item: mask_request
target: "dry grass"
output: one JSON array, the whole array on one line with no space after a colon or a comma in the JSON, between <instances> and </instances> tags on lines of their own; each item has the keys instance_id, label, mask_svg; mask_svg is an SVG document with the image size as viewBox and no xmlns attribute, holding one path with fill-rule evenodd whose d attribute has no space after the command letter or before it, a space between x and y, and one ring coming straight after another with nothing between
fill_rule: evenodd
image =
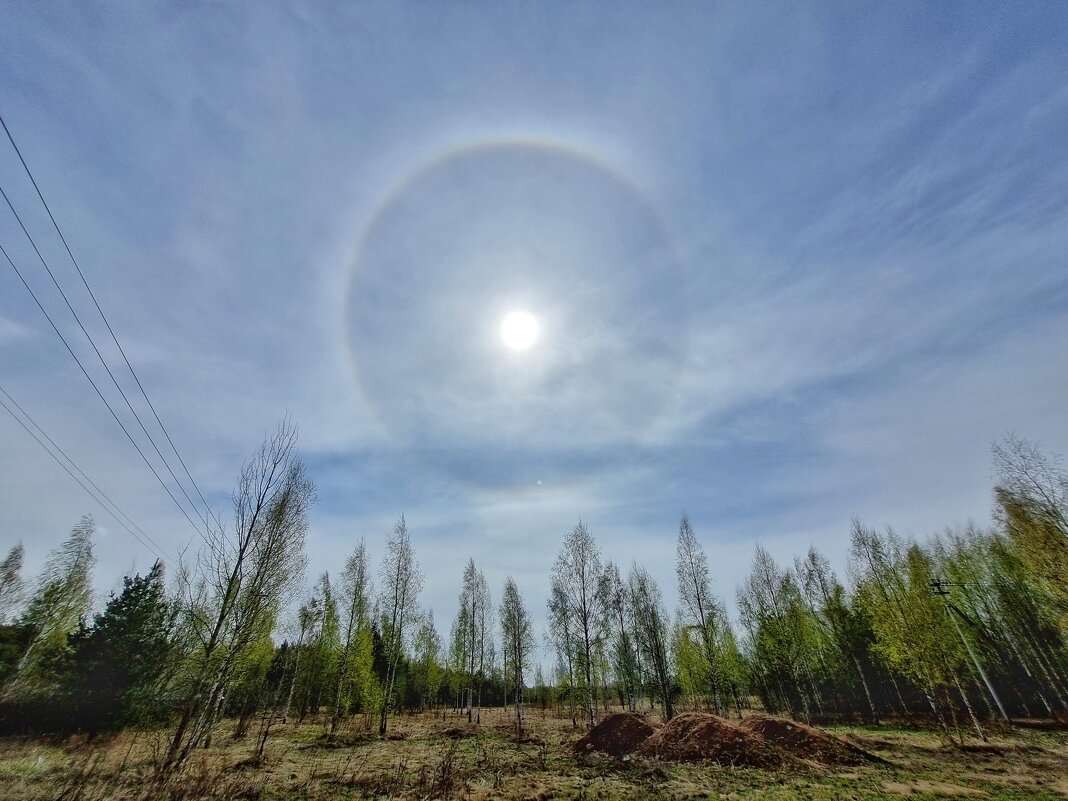
<instances>
[{"instance_id":1,"label":"dry grass","mask_svg":"<svg viewBox=\"0 0 1068 801\"><path fill-rule=\"evenodd\" d=\"M570 748L579 737L568 720L532 713L527 740L516 743L506 710L484 710L482 727L468 727L461 718L424 715L393 719L390 739L381 740L353 727L331 738L320 721L279 727L261 763L253 761L254 737L234 741L229 724L219 728L212 749L198 751L184 772L163 785L153 781L154 767L164 741L164 733L124 733L105 742L73 738L62 743L20 739L0 740L0 799L15 801L143 801L154 799L231 801L253 799L281 801L373 798L552 799L644 799L751 798L868 799L877 798L946 799L953 795L997 799L1068 799L1068 740L1061 731L1004 731L986 748L952 749L931 733L884 728L838 728L834 730L890 763L836 770L809 764L776 770L734 769L712 765L656 763L639 759L576 758Z\"/></svg>"}]
</instances>

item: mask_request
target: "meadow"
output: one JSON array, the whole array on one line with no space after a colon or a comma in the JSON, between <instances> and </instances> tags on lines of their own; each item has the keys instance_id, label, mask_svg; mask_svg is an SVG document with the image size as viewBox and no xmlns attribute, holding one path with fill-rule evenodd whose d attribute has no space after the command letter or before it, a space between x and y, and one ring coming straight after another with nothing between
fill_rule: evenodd
<instances>
[{"instance_id":1,"label":"meadow","mask_svg":"<svg viewBox=\"0 0 1068 801\"><path fill-rule=\"evenodd\" d=\"M883 726L839 726L827 728L880 758L880 762L834 769L808 761L780 769L733 768L720 765L574 755L572 747L580 735L568 719L547 711L531 711L523 739L517 740L508 709L485 709L479 727L452 713L421 713L396 716L387 739L376 736L357 719L332 736L327 718L276 725L261 761L253 760L255 737L234 738L232 721L222 721L207 748L198 748L181 773L162 780L155 777L167 740L168 731L130 731L93 739L80 735L60 740L10 737L0 741L0 798L22 801L128 801L154 799L267 800L389 798L414 799L716 799L943 799L950 797L1001 799L1062 799L1068 797L1068 733L1046 723L1028 727L1003 727L990 733L988 742L952 743L934 731Z\"/></svg>"}]
</instances>

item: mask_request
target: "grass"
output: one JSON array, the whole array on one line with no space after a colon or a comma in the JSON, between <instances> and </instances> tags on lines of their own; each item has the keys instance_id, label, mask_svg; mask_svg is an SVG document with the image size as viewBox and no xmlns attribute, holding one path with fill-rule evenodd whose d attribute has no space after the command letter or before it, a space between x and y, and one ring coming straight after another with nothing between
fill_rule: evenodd
<instances>
[{"instance_id":1,"label":"grass","mask_svg":"<svg viewBox=\"0 0 1068 801\"><path fill-rule=\"evenodd\" d=\"M1068 799L1068 739L1064 732L1023 729L1002 731L988 743L954 748L932 732L872 727L832 728L888 762L839 770L813 764L777 771L601 758L575 759L569 748L579 735L567 720L535 712L530 715L528 739L516 743L506 710L485 710L481 728L468 727L462 718L425 714L391 719L391 739L381 740L353 724L335 736L326 735L324 721L279 726L261 762L252 761L256 738L233 739L231 724L220 726L211 749L198 750L182 774L163 785L153 782L153 769L166 733L126 732L106 740L71 739L61 742L26 739L0 740L0 798L12 801L121 801L153 799L232 801L276 801L402 798L518 799L813 799L911 799L983 798L990 799Z\"/></svg>"}]
</instances>

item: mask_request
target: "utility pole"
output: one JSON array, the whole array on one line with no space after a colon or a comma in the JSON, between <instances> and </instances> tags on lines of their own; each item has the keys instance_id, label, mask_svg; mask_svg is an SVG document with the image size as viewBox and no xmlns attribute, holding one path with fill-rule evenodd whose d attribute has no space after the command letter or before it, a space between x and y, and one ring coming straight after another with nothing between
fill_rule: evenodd
<instances>
[{"instance_id":1,"label":"utility pole","mask_svg":"<svg viewBox=\"0 0 1068 801\"><path fill-rule=\"evenodd\" d=\"M965 637L954 614L955 608L948 600L950 583L941 578L931 580L931 592L943 598L946 613L952 622L977 672L981 677L991 697L995 702L1005 722L1011 722L999 697L990 680L969 643Z\"/></svg>"}]
</instances>

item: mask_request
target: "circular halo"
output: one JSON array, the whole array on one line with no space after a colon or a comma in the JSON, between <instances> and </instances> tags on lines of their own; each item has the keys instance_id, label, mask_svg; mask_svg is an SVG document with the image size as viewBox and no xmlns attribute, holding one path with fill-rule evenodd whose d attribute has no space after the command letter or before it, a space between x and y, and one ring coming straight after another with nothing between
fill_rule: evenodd
<instances>
[{"instance_id":1,"label":"circular halo","mask_svg":"<svg viewBox=\"0 0 1068 801\"><path fill-rule=\"evenodd\" d=\"M418 452L421 462L436 465L453 480L489 489L570 486L615 461L613 448L641 446L672 405L688 351L688 324L681 268L666 226L635 186L591 154L550 141L507 139L479 142L448 151L415 170L382 199L364 227L353 260L345 307L345 332L359 395L393 440ZM537 311L537 347L528 348L518 366L502 353L500 326L507 313L520 309Z\"/></svg>"}]
</instances>

